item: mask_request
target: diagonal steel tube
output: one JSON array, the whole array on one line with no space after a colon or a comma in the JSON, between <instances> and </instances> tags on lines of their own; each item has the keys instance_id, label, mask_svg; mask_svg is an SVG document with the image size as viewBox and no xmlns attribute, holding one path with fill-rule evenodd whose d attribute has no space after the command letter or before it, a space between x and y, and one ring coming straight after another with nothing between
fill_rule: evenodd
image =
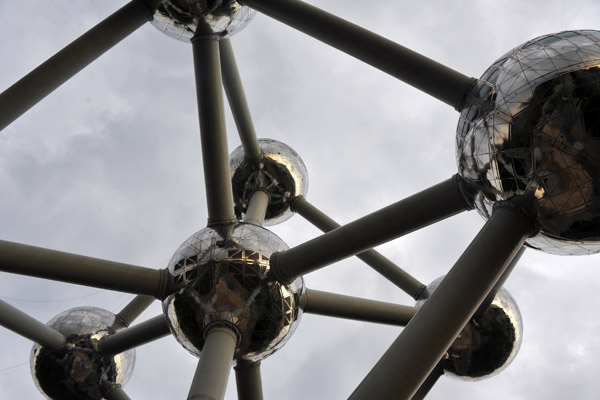
<instances>
[{"instance_id":1,"label":"diagonal steel tube","mask_svg":"<svg viewBox=\"0 0 600 400\"><path fill-rule=\"evenodd\" d=\"M155 297L161 300L174 290L174 285L166 269L158 270L105 260L15 243L0 240L0 271L100 288Z\"/></svg>"},{"instance_id":2,"label":"diagonal steel tube","mask_svg":"<svg viewBox=\"0 0 600 400\"><path fill-rule=\"evenodd\" d=\"M244 151L246 159L251 162L256 162L262 158L262 151L259 146L253 123L235 58L232 46L229 39L221 39L219 43L223 84L227 97L237 128Z\"/></svg>"},{"instance_id":3,"label":"diagonal steel tube","mask_svg":"<svg viewBox=\"0 0 600 400\"><path fill-rule=\"evenodd\" d=\"M366 299L307 289L306 296L305 313L369 322L379 323L400 326L406 326L417 311L417 307L406 306Z\"/></svg>"},{"instance_id":4,"label":"diagonal steel tube","mask_svg":"<svg viewBox=\"0 0 600 400\"><path fill-rule=\"evenodd\" d=\"M510 262L494 286L488 294L475 313L474 312L473 319L484 313L489 307L498 292L503 286L506 280L520 259L526 248L522 246ZM439 363L425 380L421 386L410 400L420 400L424 398L439 379L444 372Z\"/></svg>"},{"instance_id":5,"label":"diagonal steel tube","mask_svg":"<svg viewBox=\"0 0 600 400\"><path fill-rule=\"evenodd\" d=\"M306 3L296 0L285 1L277 0L240 0L239 2L252 8L361 60L452 106L459 111L467 89L475 82L475 78L469 77L409 49L399 45L385 38Z\"/></svg>"},{"instance_id":6,"label":"diagonal steel tube","mask_svg":"<svg viewBox=\"0 0 600 400\"><path fill-rule=\"evenodd\" d=\"M426 294L426 286L415 278L400 268L391 261L375 250L370 249L362 253L355 255L360 259L402 290L417 300L421 298L423 294ZM296 212L324 232L328 232L340 227L340 225L314 206L303 197L298 195L292 202L291 209Z\"/></svg>"},{"instance_id":7,"label":"diagonal steel tube","mask_svg":"<svg viewBox=\"0 0 600 400\"><path fill-rule=\"evenodd\" d=\"M235 221L229 162L229 158L224 113L222 84L218 41L216 37L205 35L197 35L192 38L193 53L201 139L204 172L208 213L208 226Z\"/></svg>"},{"instance_id":8,"label":"diagonal steel tube","mask_svg":"<svg viewBox=\"0 0 600 400\"><path fill-rule=\"evenodd\" d=\"M423 400L429 393L433 387L444 373L443 369L438 365L432 371L421 385L414 395L411 398L411 400Z\"/></svg>"},{"instance_id":9,"label":"diagonal steel tube","mask_svg":"<svg viewBox=\"0 0 600 400\"><path fill-rule=\"evenodd\" d=\"M475 313L474 316L478 316L484 313L488 308L493 301L496 296L498 292L503 286L507 279L510 275L519 261L526 249L526 247L522 246L512 259L501 276Z\"/></svg>"},{"instance_id":10,"label":"diagonal steel tube","mask_svg":"<svg viewBox=\"0 0 600 400\"><path fill-rule=\"evenodd\" d=\"M198 400L202 399L223 400L225 395L228 380L232 362L237 343L237 334L233 327L218 325L206 331L205 341L200 358L193 380L188 396L188 400Z\"/></svg>"},{"instance_id":11,"label":"diagonal steel tube","mask_svg":"<svg viewBox=\"0 0 600 400\"><path fill-rule=\"evenodd\" d=\"M65 336L52 328L28 315L7 303L0 300L0 325L42 346L52 350L60 350L65 346L66 340Z\"/></svg>"},{"instance_id":12,"label":"diagonal steel tube","mask_svg":"<svg viewBox=\"0 0 600 400\"><path fill-rule=\"evenodd\" d=\"M138 295L129 303L116 315L119 320L128 326L137 318L153 303L155 299L149 296Z\"/></svg>"},{"instance_id":13,"label":"diagonal steel tube","mask_svg":"<svg viewBox=\"0 0 600 400\"><path fill-rule=\"evenodd\" d=\"M105 336L99 341L99 350L103 353L109 355L117 354L161 338L170 334L170 330L165 315L159 315L155 317L125 329L119 331L111 335Z\"/></svg>"},{"instance_id":14,"label":"diagonal steel tube","mask_svg":"<svg viewBox=\"0 0 600 400\"><path fill-rule=\"evenodd\" d=\"M314 239L282 252L276 252L271 257L271 270L276 280L285 283L290 283L298 276L308 273L345 258L355 255L378 245L472 208L463 195L462 182L457 175L434 186L364 217L326 233Z\"/></svg>"},{"instance_id":15,"label":"diagonal steel tube","mask_svg":"<svg viewBox=\"0 0 600 400\"><path fill-rule=\"evenodd\" d=\"M535 229L527 217L515 208L504 206L496 207L490 218L447 275L403 331L356 389L349 399L354 400L410 399L430 373L486 297L529 235L533 233Z\"/></svg>"},{"instance_id":16,"label":"diagonal steel tube","mask_svg":"<svg viewBox=\"0 0 600 400\"><path fill-rule=\"evenodd\" d=\"M234 367L236 378L236 383L238 398L238 400L263 400L262 382L260 368L260 362L249 364L239 363Z\"/></svg>"},{"instance_id":17,"label":"diagonal steel tube","mask_svg":"<svg viewBox=\"0 0 600 400\"><path fill-rule=\"evenodd\" d=\"M131 33L148 21L152 20L154 11L160 0L133 0L68 45L17 82L0 94L0 131L7 126L45 97Z\"/></svg>"}]
</instances>

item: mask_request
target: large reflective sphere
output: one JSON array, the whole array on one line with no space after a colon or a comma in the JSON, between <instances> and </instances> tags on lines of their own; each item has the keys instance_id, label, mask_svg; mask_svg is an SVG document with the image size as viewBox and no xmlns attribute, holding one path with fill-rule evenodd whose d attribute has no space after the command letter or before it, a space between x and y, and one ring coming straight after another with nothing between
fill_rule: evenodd
<instances>
[{"instance_id":1,"label":"large reflective sphere","mask_svg":"<svg viewBox=\"0 0 600 400\"><path fill-rule=\"evenodd\" d=\"M79 307L61 313L48 322L49 326L62 333L67 339L67 346L61 350L50 350L38 345L33 346L31 357L31 369L34 380L39 390L47 397L51 399L70 400L99 400L105 397L107 390L116 385L124 385L132 375L135 358L135 351L131 350L112 356L105 356L97 351L98 341L103 337L124 328L124 324L111 312L96 307Z\"/></svg>"},{"instance_id":2,"label":"large reflective sphere","mask_svg":"<svg viewBox=\"0 0 600 400\"><path fill-rule=\"evenodd\" d=\"M164 300L163 309L168 318L171 330L178 341L193 354L200 356L203 347L206 328L212 323L227 323L236 327L241 335L235 354L236 361L260 361L281 347L288 340L298 324L303 308L305 291L303 279L299 278L289 285L283 285L271 279L269 259L272 253L288 249L285 243L277 236L264 228L244 223L238 223L206 228L194 234L181 245L172 258L168 268L177 283L182 285L181 289Z\"/></svg>"},{"instance_id":3,"label":"large reflective sphere","mask_svg":"<svg viewBox=\"0 0 600 400\"><path fill-rule=\"evenodd\" d=\"M152 23L159 30L176 39L188 42L196 33L213 34L223 37L230 37L244 28L255 15L255 11L246 6L242 6L236 0L163 0L159 5L155 13Z\"/></svg>"},{"instance_id":4,"label":"large reflective sphere","mask_svg":"<svg viewBox=\"0 0 600 400\"><path fill-rule=\"evenodd\" d=\"M306 196L308 188L308 175L305 164L300 157L292 148L281 142L271 139L258 139L259 145L263 153L263 159L257 163L248 162L244 156L244 152L241 146L235 149L230 156L230 168L232 179L235 212L238 219L243 219L248 207L251 195L258 189L264 189L270 194L270 200L265 219L264 225L274 225L290 219L293 214L290 208L290 201L296 196Z\"/></svg>"},{"instance_id":5,"label":"large reflective sphere","mask_svg":"<svg viewBox=\"0 0 600 400\"><path fill-rule=\"evenodd\" d=\"M600 252L600 31L566 31L537 38L509 52L494 63L482 76L469 93L459 121L457 133L457 162L460 175L476 186L475 205L481 215L488 219L495 202L519 196L531 208L540 227L539 235L526 241L529 246L553 254L576 255Z\"/></svg>"},{"instance_id":6,"label":"large reflective sphere","mask_svg":"<svg viewBox=\"0 0 600 400\"><path fill-rule=\"evenodd\" d=\"M521 314L515 301L508 291L502 287L485 313L469 322L455 340L441 361L441 367L448 376L464 380L481 380L497 374L503 370L513 361L521 345L523 328ZM442 276L427 286L430 293L434 292L444 277ZM420 300L416 304L419 308L426 300Z\"/></svg>"}]
</instances>

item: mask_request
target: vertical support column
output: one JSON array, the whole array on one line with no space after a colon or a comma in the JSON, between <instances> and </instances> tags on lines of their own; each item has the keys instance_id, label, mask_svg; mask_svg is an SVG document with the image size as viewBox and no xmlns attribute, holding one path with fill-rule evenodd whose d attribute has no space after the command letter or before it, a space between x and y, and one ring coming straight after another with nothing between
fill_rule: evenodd
<instances>
[{"instance_id":1,"label":"vertical support column","mask_svg":"<svg viewBox=\"0 0 600 400\"><path fill-rule=\"evenodd\" d=\"M199 399L223 400L225 395L229 375L233 358L237 343L237 334L233 327L218 325L209 329L206 333L205 341L201 356L198 364L188 396L188 400Z\"/></svg>"},{"instance_id":2,"label":"vertical support column","mask_svg":"<svg viewBox=\"0 0 600 400\"><path fill-rule=\"evenodd\" d=\"M263 225L268 205L269 205L270 195L266 191L262 190L256 190L252 195L250 199L249 205L246 213L244 221L254 225L261 226Z\"/></svg>"},{"instance_id":3,"label":"vertical support column","mask_svg":"<svg viewBox=\"0 0 600 400\"><path fill-rule=\"evenodd\" d=\"M199 116L202 152L208 211L208 226L235 221L229 162L229 156L225 123L218 37L204 34L200 34L192 38L193 53Z\"/></svg>"},{"instance_id":4,"label":"vertical support column","mask_svg":"<svg viewBox=\"0 0 600 400\"><path fill-rule=\"evenodd\" d=\"M534 232L534 228L529 220L517 209L506 206L495 207L493 214L476 237L433 293L396 340L377 363L351 396L351 400L382 400L391 398L406 399L411 398L442 357L457 336L492 289L528 236Z\"/></svg>"},{"instance_id":5,"label":"vertical support column","mask_svg":"<svg viewBox=\"0 0 600 400\"><path fill-rule=\"evenodd\" d=\"M263 400L262 382L260 368L260 361L249 365L245 364L239 364L235 367L237 392L238 394L238 400Z\"/></svg>"}]
</instances>

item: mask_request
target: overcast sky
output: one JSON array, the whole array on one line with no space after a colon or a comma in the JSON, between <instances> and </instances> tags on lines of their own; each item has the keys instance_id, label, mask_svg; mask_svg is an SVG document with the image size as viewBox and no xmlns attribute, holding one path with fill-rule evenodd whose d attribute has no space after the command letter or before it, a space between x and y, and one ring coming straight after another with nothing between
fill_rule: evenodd
<instances>
[{"instance_id":1,"label":"overcast sky","mask_svg":"<svg viewBox=\"0 0 600 400\"><path fill-rule=\"evenodd\" d=\"M162 269L185 238L207 224L191 51L191 45L173 40L147 24L0 133L0 239ZM310 179L307 199L339 222L346 223L446 179L455 174L454 138L458 114L450 107L354 59L260 14L232 40L258 135L283 141L293 147L305 161ZM528 250L506 285L520 306L524 322L524 339L519 355L506 371L489 380L465 383L443 377L430 393L430 399L597 399L600 347L599 256L559 257ZM316 0L312 3L476 78L495 60L512 48L538 35L569 29L597 29L600 5L596 0L475 1L400 1ZM400 332L398 328L305 315L288 345L261 364L266 399L346 399ZM124 0L23 1L0 2L0 91L5 88L122 5ZM463 214L382 246L379 250L424 283L446 273L485 222L475 211ZM89 288L3 274L0 279L0 298L45 322L63 310L83 305L98 306L117 313L133 296ZM197 361L170 337L139 348L134 375L125 389L133 399L185 399ZM358 260L348 259L305 277L310 288L412 305L414 301ZM0 327L0 399L41 399L29 375L30 342ZM272 229L291 247L320 233L298 216ZM234 124L227 110L230 151L239 145ZM161 313L158 301L139 320ZM236 399L233 373L226 399Z\"/></svg>"}]
</instances>

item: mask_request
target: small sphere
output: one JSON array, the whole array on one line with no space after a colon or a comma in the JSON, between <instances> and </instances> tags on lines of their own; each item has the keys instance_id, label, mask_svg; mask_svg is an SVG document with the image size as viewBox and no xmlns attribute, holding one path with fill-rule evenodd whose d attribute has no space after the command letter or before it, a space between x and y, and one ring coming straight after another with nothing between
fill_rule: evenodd
<instances>
[{"instance_id":1,"label":"small sphere","mask_svg":"<svg viewBox=\"0 0 600 400\"><path fill-rule=\"evenodd\" d=\"M471 319L455 340L444 356L440 364L446 375L463 380L482 380L500 373L513 361L521 345L523 328L521 315L518 307L514 299L506 289L501 288L487 310L481 316ZM427 286L430 293L434 292L445 276L441 276ZM416 306L421 307L427 299L417 301Z\"/></svg>"},{"instance_id":2,"label":"small sphere","mask_svg":"<svg viewBox=\"0 0 600 400\"><path fill-rule=\"evenodd\" d=\"M177 250L169 263L168 270L181 288L163 301L163 309L168 319L170 328L176 339L192 354L200 356L204 343L204 335L210 324L223 323L235 326L239 334L239 342L234 357L237 362L243 361L254 362L262 360L284 345L291 336L300 320L305 300L305 290L303 278L298 278L288 285L281 284L271 279L269 259L272 253L288 249L285 243L277 236L264 228L245 223L237 223L208 227L189 237Z\"/></svg>"},{"instance_id":3,"label":"small sphere","mask_svg":"<svg viewBox=\"0 0 600 400\"><path fill-rule=\"evenodd\" d=\"M255 11L247 6L243 6L234 0L163 0L157 7L152 23L155 27L169 36L182 41L189 42L196 32L211 35L216 35L222 37L229 37L242 30L255 15Z\"/></svg>"},{"instance_id":4,"label":"small sphere","mask_svg":"<svg viewBox=\"0 0 600 400\"><path fill-rule=\"evenodd\" d=\"M493 63L468 93L459 120L456 141L456 154L459 174L475 188L475 206L484 219L489 217L496 202L517 197L529 208L540 229L538 234L527 241L528 246L553 254L570 255L590 254L600 252L600 113L600 31L568 31L538 37L512 50Z\"/></svg>"},{"instance_id":5,"label":"small sphere","mask_svg":"<svg viewBox=\"0 0 600 400\"><path fill-rule=\"evenodd\" d=\"M271 139L259 139L258 142L264 156L259 162L253 163L245 159L244 152L241 146L235 149L230 156L230 166L236 217L243 220L248 207L251 195L258 189L266 190L270 196L270 201L267 210L264 225L269 226L283 222L292 217L293 213L290 208L290 201L297 196L306 196L308 188L308 175L305 164L300 157L292 148L281 142Z\"/></svg>"},{"instance_id":6,"label":"small sphere","mask_svg":"<svg viewBox=\"0 0 600 400\"><path fill-rule=\"evenodd\" d=\"M132 375L135 358L135 349L111 356L104 355L97 350L98 341L103 337L126 327L113 313L99 308L91 307L79 307L61 313L48 322L48 325L63 334L67 340L65 348L58 350L51 350L37 344L33 346L30 363L32 375L37 387L47 398L65 400L99 400L105 397L107 391L116 385L124 385Z\"/></svg>"}]
</instances>

